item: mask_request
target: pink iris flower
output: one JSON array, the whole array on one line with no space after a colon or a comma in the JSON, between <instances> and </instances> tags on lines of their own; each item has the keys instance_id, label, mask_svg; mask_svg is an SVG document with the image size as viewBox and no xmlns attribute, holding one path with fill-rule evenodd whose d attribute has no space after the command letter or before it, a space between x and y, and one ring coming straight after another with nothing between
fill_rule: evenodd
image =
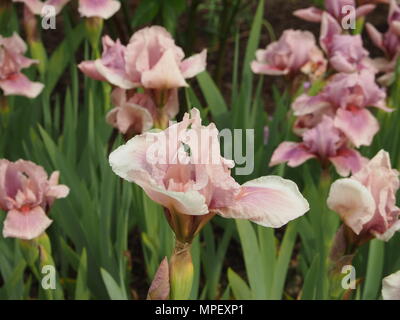
<instances>
[{"instance_id":1,"label":"pink iris flower","mask_svg":"<svg viewBox=\"0 0 400 320\"><path fill-rule=\"evenodd\" d=\"M287 162L290 167L296 167L308 160L314 158L318 159L325 168L329 162L333 164L337 172L342 176L348 176L350 172L354 173L361 169L364 159L356 150L349 148L347 140L343 133L334 126L333 119L327 116L323 116L321 122L312 129L305 131L302 135L303 141L299 143L293 142L284 142L280 144L273 154L270 163L270 167L278 164Z\"/></svg>"},{"instance_id":2,"label":"pink iris flower","mask_svg":"<svg viewBox=\"0 0 400 320\"><path fill-rule=\"evenodd\" d=\"M188 86L185 79L191 78L205 70L207 53L205 49L200 53L186 59L182 49L176 45L174 40L167 30L159 26L151 26L138 31L132 36L127 46L122 45L118 39L115 43L107 36L103 37L103 53L101 58L94 61L84 61L78 66L85 74L97 80L107 81L116 86L125 89L130 89L139 87L143 87L149 89L174 89Z\"/></svg>"},{"instance_id":3,"label":"pink iris flower","mask_svg":"<svg viewBox=\"0 0 400 320\"><path fill-rule=\"evenodd\" d=\"M375 135L379 129L379 123L367 107L376 107L388 111L392 111L386 105L386 92L375 83L375 76L367 70L360 71L362 72L348 74L344 73L340 73L333 76L330 81L322 91L315 96L301 95L293 102L292 107L296 116L301 116L314 115L314 119L318 119L318 117L325 113L334 117L334 125L344 133L356 147L363 145L370 145Z\"/></svg>"},{"instance_id":4,"label":"pink iris flower","mask_svg":"<svg viewBox=\"0 0 400 320\"><path fill-rule=\"evenodd\" d=\"M79 0L79 5L78 10L81 16L88 18L96 17L104 19L108 19L114 15L120 8L121 5L119 1L113 0ZM52 6L55 10L55 14L59 14L63 7L71 0L48 0L44 1L38 0L12 0L15 2L20 2L24 3L27 8L35 15L43 15L45 12L43 10L45 6Z\"/></svg>"},{"instance_id":5,"label":"pink iris flower","mask_svg":"<svg viewBox=\"0 0 400 320\"><path fill-rule=\"evenodd\" d=\"M18 34L14 33L11 37L4 37L0 36L0 87L3 91L5 95L21 95L30 98L34 98L38 96L43 89L43 84L31 81L20 71L23 69L29 67L33 64L38 63L38 61L27 58L23 55L27 50L27 47L24 41L20 38Z\"/></svg>"},{"instance_id":6,"label":"pink iris flower","mask_svg":"<svg viewBox=\"0 0 400 320\"><path fill-rule=\"evenodd\" d=\"M366 69L370 69L371 72L376 71L369 57L369 53L363 46L361 35L354 35L342 34L342 28L338 23L331 15L324 13L322 17L322 20L320 36L320 45L329 57L329 62L336 71L341 72L349 73Z\"/></svg>"},{"instance_id":7,"label":"pink iris flower","mask_svg":"<svg viewBox=\"0 0 400 320\"><path fill-rule=\"evenodd\" d=\"M53 172L49 179L47 174L43 168L29 161L21 160L14 162L2 159L0 162L0 208L8 213L4 222L3 237L11 237L29 240L33 239L41 235L49 226L52 222L46 214L53 203L55 199L67 197L70 189L64 185L58 185L59 176L59 172Z\"/></svg>"},{"instance_id":8,"label":"pink iris flower","mask_svg":"<svg viewBox=\"0 0 400 320\"><path fill-rule=\"evenodd\" d=\"M251 67L253 72L258 74L277 75L285 75L302 71L307 74L319 76L325 72L326 68L326 61L321 50L317 47L315 38L313 34L307 31L291 30L286 30L278 41L271 43L264 49L257 50L256 55L256 60L252 62Z\"/></svg>"},{"instance_id":9,"label":"pink iris flower","mask_svg":"<svg viewBox=\"0 0 400 320\"><path fill-rule=\"evenodd\" d=\"M360 170L349 178L339 179L332 184L327 202L330 209L338 213L344 222L355 234L360 236L371 235L382 240L388 241L396 231L400 229L400 209L396 205L396 193L400 185L398 171L391 167L389 154L382 150Z\"/></svg>"},{"instance_id":10,"label":"pink iris flower","mask_svg":"<svg viewBox=\"0 0 400 320\"><path fill-rule=\"evenodd\" d=\"M247 219L263 226L274 227L280 227L292 220L301 216L310 209L308 203L299 191L296 184L291 181L275 176L265 176L240 185L231 177L230 170L234 165L233 161L221 157L217 129L213 123L206 127L202 125L198 109L192 109L191 118L187 113L181 122L172 125L165 130L157 133L149 132L136 136L110 154L109 161L114 172L125 180L138 184L152 200L162 205L165 209L167 218L179 241L184 242L190 242L206 221L216 214L229 218Z\"/></svg>"},{"instance_id":11,"label":"pink iris flower","mask_svg":"<svg viewBox=\"0 0 400 320\"><path fill-rule=\"evenodd\" d=\"M355 0L325 0L325 8L327 13L334 17L337 21L341 21L344 16L348 13L346 9L344 14L342 10L346 6L351 6L356 9L356 18L365 16L373 10L375 9L375 5L369 4L362 5L356 8L356 4ZM324 11L315 7L310 7L308 8L302 9L294 11L294 15L304 20L311 22L321 22Z\"/></svg>"},{"instance_id":12,"label":"pink iris flower","mask_svg":"<svg viewBox=\"0 0 400 320\"><path fill-rule=\"evenodd\" d=\"M389 86L394 79L394 73L400 49L400 9L395 0L391 0L390 11L388 18L389 29L383 34L376 29L372 24L368 23L366 24L366 28L371 39L375 45L385 53L385 58L378 58L374 60L374 64L378 71L385 74L379 78L379 82Z\"/></svg>"}]
</instances>

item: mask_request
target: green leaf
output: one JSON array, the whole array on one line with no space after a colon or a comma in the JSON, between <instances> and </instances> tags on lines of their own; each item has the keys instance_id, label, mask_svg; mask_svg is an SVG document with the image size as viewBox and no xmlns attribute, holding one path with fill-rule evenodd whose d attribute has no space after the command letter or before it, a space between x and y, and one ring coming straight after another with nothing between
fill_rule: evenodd
<instances>
[{"instance_id":1,"label":"green leaf","mask_svg":"<svg viewBox=\"0 0 400 320\"><path fill-rule=\"evenodd\" d=\"M228 277L229 285L233 291L234 295L237 300L248 300L252 299L252 295L250 290L248 286L244 280L236 273L230 268L228 270Z\"/></svg>"},{"instance_id":2,"label":"green leaf","mask_svg":"<svg viewBox=\"0 0 400 320\"><path fill-rule=\"evenodd\" d=\"M125 290L124 290L119 286L108 272L102 268L101 269L101 274L108 293L111 299L114 300L128 300Z\"/></svg>"},{"instance_id":3,"label":"green leaf","mask_svg":"<svg viewBox=\"0 0 400 320\"><path fill-rule=\"evenodd\" d=\"M381 285L383 269L384 255L384 242L380 240L375 239L370 242L369 252L367 266L367 271L363 293L363 300L371 300L376 299L379 295L379 290Z\"/></svg>"},{"instance_id":4,"label":"green leaf","mask_svg":"<svg viewBox=\"0 0 400 320\"><path fill-rule=\"evenodd\" d=\"M75 292L75 299L78 300L87 300L90 298L90 294L89 289L87 283L87 274L88 270L87 265L87 258L86 249L83 249L82 252L81 256L80 261L77 278Z\"/></svg>"}]
</instances>

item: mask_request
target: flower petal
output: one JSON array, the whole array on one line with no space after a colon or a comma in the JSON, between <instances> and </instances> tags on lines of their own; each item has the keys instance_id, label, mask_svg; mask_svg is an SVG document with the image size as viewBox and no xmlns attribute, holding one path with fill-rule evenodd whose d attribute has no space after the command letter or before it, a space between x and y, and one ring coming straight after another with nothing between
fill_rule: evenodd
<instances>
[{"instance_id":1,"label":"flower petal","mask_svg":"<svg viewBox=\"0 0 400 320\"><path fill-rule=\"evenodd\" d=\"M296 167L300 165L311 158L315 158L315 155L309 152L304 148L302 144L293 142L282 142L273 153L269 166L274 166L281 163L288 162L289 167Z\"/></svg>"},{"instance_id":2,"label":"flower petal","mask_svg":"<svg viewBox=\"0 0 400 320\"><path fill-rule=\"evenodd\" d=\"M335 167L335 168L339 175L345 177L352 173L354 174L362 168L363 158L358 151L345 147L341 148L343 149L338 150L337 155L329 159Z\"/></svg>"},{"instance_id":3,"label":"flower petal","mask_svg":"<svg viewBox=\"0 0 400 320\"><path fill-rule=\"evenodd\" d=\"M3 235L5 238L7 237L20 238L18 239L30 240L35 238L39 236L49 227L52 222L47 216L41 207L37 206L29 211L23 213L17 210L10 210L7 214L6 218L4 222Z\"/></svg>"},{"instance_id":4,"label":"flower petal","mask_svg":"<svg viewBox=\"0 0 400 320\"><path fill-rule=\"evenodd\" d=\"M181 63L180 68L182 72L184 78L191 78L204 71L206 68L207 50L205 49L200 53L192 56L186 59Z\"/></svg>"},{"instance_id":5,"label":"flower petal","mask_svg":"<svg viewBox=\"0 0 400 320\"><path fill-rule=\"evenodd\" d=\"M111 0L79 0L79 6L78 11L82 17L98 17L104 19L108 19L112 16L119 10L121 5L119 1Z\"/></svg>"},{"instance_id":6,"label":"flower petal","mask_svg":"<svg viewBox=\"0 0 400 320\"><path fill-rule=\"evenodd\" d=\"M231 206L217 210L217 213L226 218L230 218L247 219L263 226L269 227L278 228L303 215L309 210L309 204L299 191L297 186L294 182L282 178L278 176L265 176L245 183L242 187L241 192L237 195L235 203Z\"/></svg>"},{"instance_id":7,"label":"flower petal","mask_svg":"<svg viewBox=\"0 0 400 320\"><path fill-rule=\"evenodd\" d=\"M348 226L357 234L359 234L363 227L363 225L372 219L374 215L376 206L374 199L368 189L359 182L353 179L347 178L343 179L340 179L334 182L331 186L327 202L329 208L339 214L344 223Z\"/></svg>"},{"instance_id":8,"label":"flower petal","mask_svg":"<svg viewBox=\"0 0 400 320\"><path fill-rule=\"evenodd\" d=\"M0 80L0 87L4 92L5 95L20 95L25 96L29 98L36 98L40 94L44 87L42 83L37 82L33 82L27 78L23 73L17 73L3 80Z\"/></svg>"},{"instance_id":9,"label":"flower petal","mask_svg":"<svg viewBox=\"0 0 400 320\"><path fill-rule=\"evenodd\" d=\"M308 7L310 8L301 9L294 11L293 14L297 17L304 20L311 22L321 22L322 18L322 10L319 9L315 7Z\"/></svg>"},{"instance_id":10,"label":"flower petal","mask_svg":"<svg viewBox=\"0 0 400 320\"><path fill-rule=\"evenodd\" d=\"M397 272L392 274L384 278L382 282L382 294L383 300L400 300L400 271Z\"/></svg>"},{"instance_id":11,"label":"flower petal","mask_svg":"<svg viewBox=\"0 0 400 320\"><path fill-rule=\"evenodd\" d=\"M155 66L151 69L142 73L142 81L143 85L147 88L158 89L170 89L182 87L187 87L188 85L185 80L177 63L172 49L168 49L159 60Z\"/></svg>"}]
</instances>

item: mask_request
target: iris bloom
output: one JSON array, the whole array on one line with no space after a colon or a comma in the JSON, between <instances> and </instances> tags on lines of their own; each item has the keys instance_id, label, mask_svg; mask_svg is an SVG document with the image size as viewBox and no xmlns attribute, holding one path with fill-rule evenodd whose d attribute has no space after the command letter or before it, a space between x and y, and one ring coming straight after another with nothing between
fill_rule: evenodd
<instances>
[{"instance_id":1,"label":"iris bloom","mask_svg":"<svg viewBox=\"0 0 400 320\"><path fill-rule=\"evenodd\" d=\"M303 141L299 143L293 142L284 142L280 144L271 157L270 167L282 163L287 162L290 167L296 167L302 164L306 161L313 158L317 158L325 168L329 162L334 165L338 173L343 176L348 176L350 172L357 172L362 167L363 158L356 150L349 148L347 140L343 133L334 126L332 118L323 115L322 121L315 127L304 132L302 136Z\"/></svg>"},{"instance_id":2,"label":"iris bloom","mask_svg":"<svg viewBox=\"0 0 400 320\"><path fill-rule=\"evenodd\" d=\"M41 235L49 226L52 222L46 214L53 203L55 199L67 197L70 189L64 185L58 185L59 176L59 172L53 172L49 179L47 174L43 168L29 161L20 160L13 162L4 159L0 161L0 208L8 212L4 222L3 237L11 237L29 240L33 239Z\"/></svg>"},{"instance_id":3,"label":"iris bloom","mask_svg":"<svg viewBox=\"0 0 400 320\"><path fill-rule=\"evenodd\" d=\"M285 75L302 71L307 74L314 75L317 77L323 74L326 68L326 61L321 50L317 47L315 39L313 34L307 31L291 30L286 30L278 41L272 43L265 49L259 49L256 53L256 60L252 62L251 66L253 73L272 75Z\"/></svg>"},{"instance_id":4,"label":"iris bloom","mask_svg":"<svg viewBox=\"0 0 400 320\"><path fill-rule=\"evenodd\" d=\"M104 19L108 19L112 16L119 10L121 5L119 1L113 0L79 0L79 5L78 10L81 16L89 18L95 17ZM24 3L31 12L36 15L41 15L44 13L42 9L46 6L52 6L55 10L55 14L59 14L62 9L70 0L48 0L44 1L38 0L12 0L15 2L20 2Z\"/></svg>"},{"instance_id":5,"label":"iris bloom","mask_svg":"<svg viewBox=\"0 0 400 320\"><path fill-rule=\"evenodd\" d=\"M23 55L27 50L27 47L24 41L20 38L18 34L14 33L11 37L4 37L0 36L0 87L3 91L5 95L22 95L30 98L34 98L38 96L44 87L41 83L30 81L21 71L22 69L30 67L33 64L38 63L38 61L27 58Z\"/></svg>"},{"instance_id":6,"label":"iris bloom","mask_svg":"<svg viewBox=\"0 0 400 320\"><path fill-rule=\"evenodd\" d=\"M376 71L369 57L368 51L364 49L361 35L354 35L342 34L342 28L338 23L331 15L324 13L322 17L322 20L320 36L320 45L329 57L329 62L336 71L341 72L349 73L365 69L369 69L371 72Z\"/></svg>"},{"instance_id":7,"label":"iris bloom","mask_svg":"<svg viewBox=\"0 0 400 320\"><path fill-rule=\"evenodd\" d=\"M334 17L337 21L341 21L345 14L343 14L342 9L345 6L351 6L356 9L356 14L357 18L365 16L373 10L375 9L375 5L371 4L365 4L360 6L356 8L356 4L355 0L325 0L325 8L327 13ZM295 10L294 15L304 20L311 22L321 22L324 11L315 7L304 8L306 9Z\"/></svg>"},{"instance_id":8,"label":"iris bloom","mask_svg":"<svg viewBox=\"0 0 400 320\"><path fill-rule=\"evenodd\" d=\"M379 72L385 73L379 78L379 82L388 85L394 80L394 73L400 49L400 9L395 0L391 0L390 12L388 18L388 22L389 28L384 34L380 33L372 24L368 23L366 24L366 28L371 39L376 46L384 52L386 58L378 58L374 60L374 63Z\"/></svg>"},{"instance_id":9,"label":"iris bloom","mask_svg":"<svg viewBox=\"0 0 400 320\"><path fill-rule=\"evenodd\" d=\"M221 157L217 129L213 123L206 127L202 126L198 109L193 109L190 116L186 114L181 122L172 125L165 130L157 133L147 132L141 135L136 136L110 154L109 161L114 172L125 180L138 184L152 200L164 206L167 218L179 241L183 243L189 243L205 223L216 214L226 218L247 219L263 226L278 228L292 220L301 216L310 209L308 203L299 191L295 183L276 176L265 176L240 185L236 182L230 174L230 170L234 165L233 161Z\"/></svg>"},{"instance_id":10,"label":"iris bloom","mask_svg":"<svg viewBox=\"0 0 400 320\"><path fill-rule=\"evenodd\" d=\"M392 169L388 152L382 150L359 171L350 178L342 179L337 180L332 184L327 202L330 209L338 213L346 226L352 230L358 237L375 237L387 241L391 238L396 231L400 229L400 209L396 205L396 193L399 188L399 174L397 170Z\"/></svg>"},{"instance_id":11,"label":"iris bloom","mask_svg":"<svg viewBox=\"0 0 400 320\"><path fill-rule=\"evenodd\" d=\"M334 126L343 131L353 144L357 147L364 145L370 145L373 138L379 129L379 123L367 107L376 107L386 111L391 111L386 104L386 95L385 91L377 86L374 74L366 70L360 72L348 74L342 73L334 75L326 86L320 93L315 96L301 95L293 102L292 107L296 116L305 117L303 116L314 115L314 120L326 114L334 118ZM305 122L303 125L313 125L314 121Z\"/></svg>"},{"instance_id":12,"label":"iris bloom","mask_svg":"<svg viewBox=\"0 0 400 320\"><path fill-rule=\"evenodd\" d=\"M85 74L97 80L107 81L113 85L125 89L131 89L139 87L143 87L149 89L174 89L188 86L185 79L190 78L205 70L206 62L206 50L189 58L184 59L185 56L182 49L176 45L174 40L167 30L159 26L151 26L138 31L132 36L127 46L122 45L119 40L115 41L111 40L108 36L103 37L103 53L101 58L94 61L84 61L78 66Z\"/></svg>"}]
</instances>

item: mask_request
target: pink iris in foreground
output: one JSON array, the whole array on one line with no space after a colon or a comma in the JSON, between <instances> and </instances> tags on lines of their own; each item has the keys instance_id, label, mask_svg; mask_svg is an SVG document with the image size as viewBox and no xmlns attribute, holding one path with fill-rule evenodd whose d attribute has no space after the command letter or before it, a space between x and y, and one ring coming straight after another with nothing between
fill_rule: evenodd
<instances>
[{"instance_id":1,"label":"pink iris in foreground","mask_svg":"<svg viewBox=\"0 0 400 320\"><path fill-rule=\"evenodd\" d=\"M151 26L138 31L132 36L127 46L122 45L118 39L115 43L107 36L103 37L103 53L101 58L94 61L84 61L78 66L85 74L97 80L107 81L116 86L125 89L130 89L139 87L143 87L149 89L174 89L188 86L185 79L191 78L205 70L207 53L205 49L200 53L186 59L183 51L180 47L176 45L174 40L168 31L162 27L158 26Z\"/></svg>"},{"instance_id":2,"label":"pink iris in foreground","mask_svg":"<svg viewBox=\"0 0 400 320\"><path fill-rule=\"evenodd\" d=\"M59 172L54 172L49 179L47 174L43 168L29 161L20 160L13 162L4 159L0 161L0 208L8 213L4 222L3 237L11 237L29 240L33 239L41 235L49 226L52 222L46 214L55 199L67 197L70 189L64 185L58 185Z\"/></svg>"},{"instance_id":3,"label":"pink iris in foreground","mask_svg":"<svg viewBox=\"0 0 400 320\"><path fill-rule=\"evenodd\" d=\"M400 229L400 209L396 205L396 193L400 186L398 170L392 169L388 152L382 150L359 171L350 178L337 180L332 184L327 202L330 209L338 213L346 225L358 236L372 236L387 241L391 238L396 231Z\"/></svg>"},{"instance_id":4,"label":"pink iris in foreground","mask_svg":"<svg viewBox=\"0 0 400 320\"><path fill-rule=\"evenodd\" d=\"M400 271L397 272L392 274L384 278L382 282L382 296L383 300L400 300Z\"/></svg>"},{"instance_id":5,"label":"pink iris in foreground","mask_svg":"<svg viewBox=\"0 0 400 320\"><path fill-rule=\"evenodd\" d=\"M324 74L326 67L326 61L321 50L317 47L314 35L308 31L290 30L286 30L278 41L272 43L265 49L259 49L256 53L256 60L252 62L251 66L253 73L272 75L285 75L302 71L308 74L318 76Z\"/></svg>"},{"instance_id":6,"label":"pink iris in foreground","mask_svg":"<svg viewBox=\"0 0 400 320\"><path fill-rule=\"evenodd\" d=\"M273 154L270 163L270 167L282 163L287 162L290 167L296 167L308 160L314 158L318 159L325 168L330 161L334 165L338 173L342 176L347 176L352 172L356 172L361 169L363 158L357 151L349 147L347 140L342 132L334 127L333 119L324 115L322 120L317 126L312 129L305 131L302 136L303 141L301 143L291 142L284 142L280 144Z\"/></svg>"},{"instance_id":7,"label":"pink iris in foreground","mask_svg":"<svg viewBox=\"0 0 400 320\"><path fill-rule=\"evenodd\" d=\"M349 10L345 10L345 6L350 6L356 9L356 18L365 16L373 10L375 9L375 5L369 4L362 5L357 8L356 7L355 0L325 0L325 8L328 13L334 17L337 21L341 21L344 17L349 14ZM302 9L294 11L294 15L304 20L311 22L321 22L324 11L315 7L310 7L308 8Z\"/></svg>"},{"instance_id":8,"label":"pink iris in foreground","mask_svg":"<svg viewBox=\"0 0 400 320\"><path fill-rule=\"evenodd\" d=\"M18 34L14 33L11 37L4 37L0 36L0 87L3 91L5 95L21 95L30 98L34 98L40 94L44 86L40 83L31 81L20 71L23 69L29 67L38 61L27 58L23 55L27 50L27 47L24 41L20 38Z\"/></svg>"},{"instance_id":9,"label":"pink iris in foreground","mask_svg":"<svg viewBox=\"0 0 400 320\"><path fill-rule=\"evenodd\" d=\"M234 165L233 161L221 157L217 129L213 123L206 127L202 125L198 109L193 109L190 116L186 114L181 122L172 125L165 130L157 133L149 132L136 136L110 154L109 161L114 172L125 180L138 184L152 200L162 205L166 210L166 216L179 241L184 242L190 242L200 229L213 215L218 214L227 218L247 219L261 225L275 228L280 227L292 220L301 216L310 209L308 203L299 191L295 183L276 176L265 176L240 185L231 177L230 170Z\"/></svg>"},{"instance_id":10,"label":"pink iris in foreground","mask_svg":"<svg viewBox=\"0 0 400 320\"><path fill-rule=\"evenodd\" d=\"M327 85L320 93L315 96L301 95L293 102L292 107L296 116L306 116L311 114L318 115L322 113L328 114L334 118L334 124L338 129L342 130L353 144L357 147L364 145L369 146L379 129L379 123L371 112L367 110L367 107L376 107L386 111L392 111L386 105L386 95L385 91L377 86L374 74L366 70L360 72L348 74L344 73L337 74L333 76Z\"/></svg>"}]
</instances>

